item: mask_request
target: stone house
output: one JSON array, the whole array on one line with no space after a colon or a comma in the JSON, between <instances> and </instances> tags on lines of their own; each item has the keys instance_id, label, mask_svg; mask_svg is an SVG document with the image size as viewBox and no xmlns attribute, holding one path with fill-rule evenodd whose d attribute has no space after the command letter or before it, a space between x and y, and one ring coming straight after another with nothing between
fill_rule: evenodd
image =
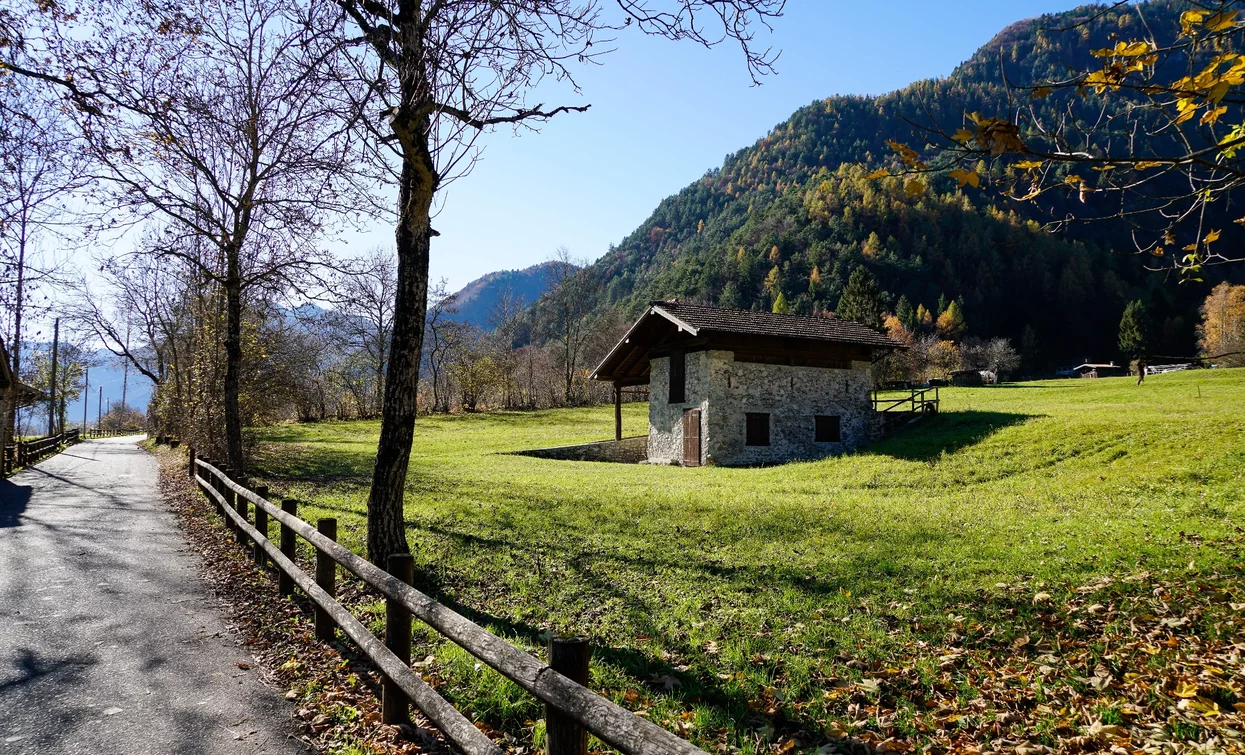
<instances>
[{"instance_id":1,"label":"stone house","mask_svg":"<svg viewBox=\"0 0 1245 755\"><path fill-rule=\"evenodd\" d=\"M649 462L695 466L711 464L761 464L844 453L879 437L883 425L872 403L870 367L875 360L905 346L862 324L835 319L737 310L672 302L653 302L590 376L614 384L616 437L621 440L621 394L626 386L649 385L649 427L646 458Z\"/></svg>"}]
</instances>

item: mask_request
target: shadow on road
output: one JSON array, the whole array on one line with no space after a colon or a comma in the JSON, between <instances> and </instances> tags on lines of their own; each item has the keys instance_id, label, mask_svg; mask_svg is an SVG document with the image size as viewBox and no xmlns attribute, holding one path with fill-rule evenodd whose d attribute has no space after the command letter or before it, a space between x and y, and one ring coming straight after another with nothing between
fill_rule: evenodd
<instances>
[{"instance_id":1,"label":"shadow on road","mask_svg":"<svg viewBox=\"0 0 1245 755\"><path fill-rule=\"evenodd\" d=\"M32 490L31 486L19 486L8 480L0 480L0 528L16 527L20 525L21 516L25 511L31 497Z\"/></svg>"}]
</instances>

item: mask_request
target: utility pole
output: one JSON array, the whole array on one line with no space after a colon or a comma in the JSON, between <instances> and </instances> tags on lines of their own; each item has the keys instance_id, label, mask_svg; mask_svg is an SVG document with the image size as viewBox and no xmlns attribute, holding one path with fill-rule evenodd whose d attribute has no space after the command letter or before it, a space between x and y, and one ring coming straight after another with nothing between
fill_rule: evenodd
<instances>
[{"instance_id":1,"label":"utility pole","mask_svg":"<svg viewBox=\"0 0 1245 755\"><path fill-rule=\"evenodd\" d=\"M56 434L57 404L56 396L57 382L59 336L59 318L55 318L54 327L54 337L52 349L51 375L49 397L49 409L48 432L49 436Z\"/></svg>"},{"instance_id":2,"label":"utility pole","mask_svg":"<svg viewBox=\"0 0 1245 755\"><path fill-rule=\"evenodd\" d=\"M85 436L88 423L89 391L89 367L84 367L84 388L83 392L84 406L84 418L82 426L82 432L84 438Z\"/></svg>"},{"instance_id":3,"label":"utility pole","mask_svg":"<svg viewBox=\"0 0 1245 755\"><path fill-rule=\"evenodd\" d=\"M99 396L97 404L97 430L102 430L102 413L103 409L102 384L98 390Z\"/></svg>"}]
</instances>

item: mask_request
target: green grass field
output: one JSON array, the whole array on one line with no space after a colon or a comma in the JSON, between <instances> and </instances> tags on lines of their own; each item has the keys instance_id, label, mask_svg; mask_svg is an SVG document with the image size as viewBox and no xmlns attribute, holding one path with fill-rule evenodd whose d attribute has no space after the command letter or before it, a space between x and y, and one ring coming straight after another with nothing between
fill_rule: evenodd
<instances>
[{"instance_id":1,"label":"green grass field","mask_svg":"<svg viewBox=\"0 0 1245 755\"><path fill-rule=\"evenodd\" d=\"M686 468L541 460L505 452L603 439L612 434L612 407L423 418L418 422L405 506L419 587L523 647L538 649L546 632L586 634L594 641L593 687L712 750L807 751L849 735L899 751L930 744L934 750L1015 734L1052 746L1130 706L1154 704L1160 721L1165 703L1133 700L1112 637L1139 632L1136 616L1162 590L1220 604L1239 600L1241 522L1245 489L1245 369L1153 375L1141 388L1128 379L1074 380L943 390L943 414L850 456L764 468ZM365 500L379 424L353 422L278 426L257 431L255 476L281 494L309 501L303 517L337 516L341 541L363 550ZM534 702L456 648L417 630L418 653L434 656L426 669L444 693L491 728L529 742L542 712ZM1016 689L1018 719L1008 725L995 673L1015 656L1052 669L1045 686L1029 677ZM1240 640L1241 623L1207 608L1188 629L1202 639ZM645 432L646 405L625 406L625 434ZM1118 686L1100 689L1090 681L1099 663L1118 673ZM1209 731L1159 724L1168 738L1205 739ZM1041 699L1057 678L1071 691L1061 705ZM962 650L974 661L946 666ZM1220 695L1229 714L1239 697ZM1104 621L1078 619L1081 608Z\"/></svg>"}]
</instances>

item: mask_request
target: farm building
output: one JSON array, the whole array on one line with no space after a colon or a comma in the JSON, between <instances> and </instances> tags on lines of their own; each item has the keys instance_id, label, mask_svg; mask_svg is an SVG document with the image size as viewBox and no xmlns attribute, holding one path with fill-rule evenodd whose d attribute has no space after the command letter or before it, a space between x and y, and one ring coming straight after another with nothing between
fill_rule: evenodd
<instances>
[{"instance_id":1,"label":"farm building","mask_svg":"<svg viewBox=\"0 0 1245 755\"><path fill-rule=\"evenodd\" d=\"M614 383L617 439L621 439L621 393L628 386L649 385L649 428L646 444L647 461L695 466L706 464L759 464L843 453L869 442L882 432L881 416L873 408L870 366L876 359L903 346L865 325L836 319L736 310L672 302L653 302L593 373L591 378Z\"/></svg>"}]
</instances>

